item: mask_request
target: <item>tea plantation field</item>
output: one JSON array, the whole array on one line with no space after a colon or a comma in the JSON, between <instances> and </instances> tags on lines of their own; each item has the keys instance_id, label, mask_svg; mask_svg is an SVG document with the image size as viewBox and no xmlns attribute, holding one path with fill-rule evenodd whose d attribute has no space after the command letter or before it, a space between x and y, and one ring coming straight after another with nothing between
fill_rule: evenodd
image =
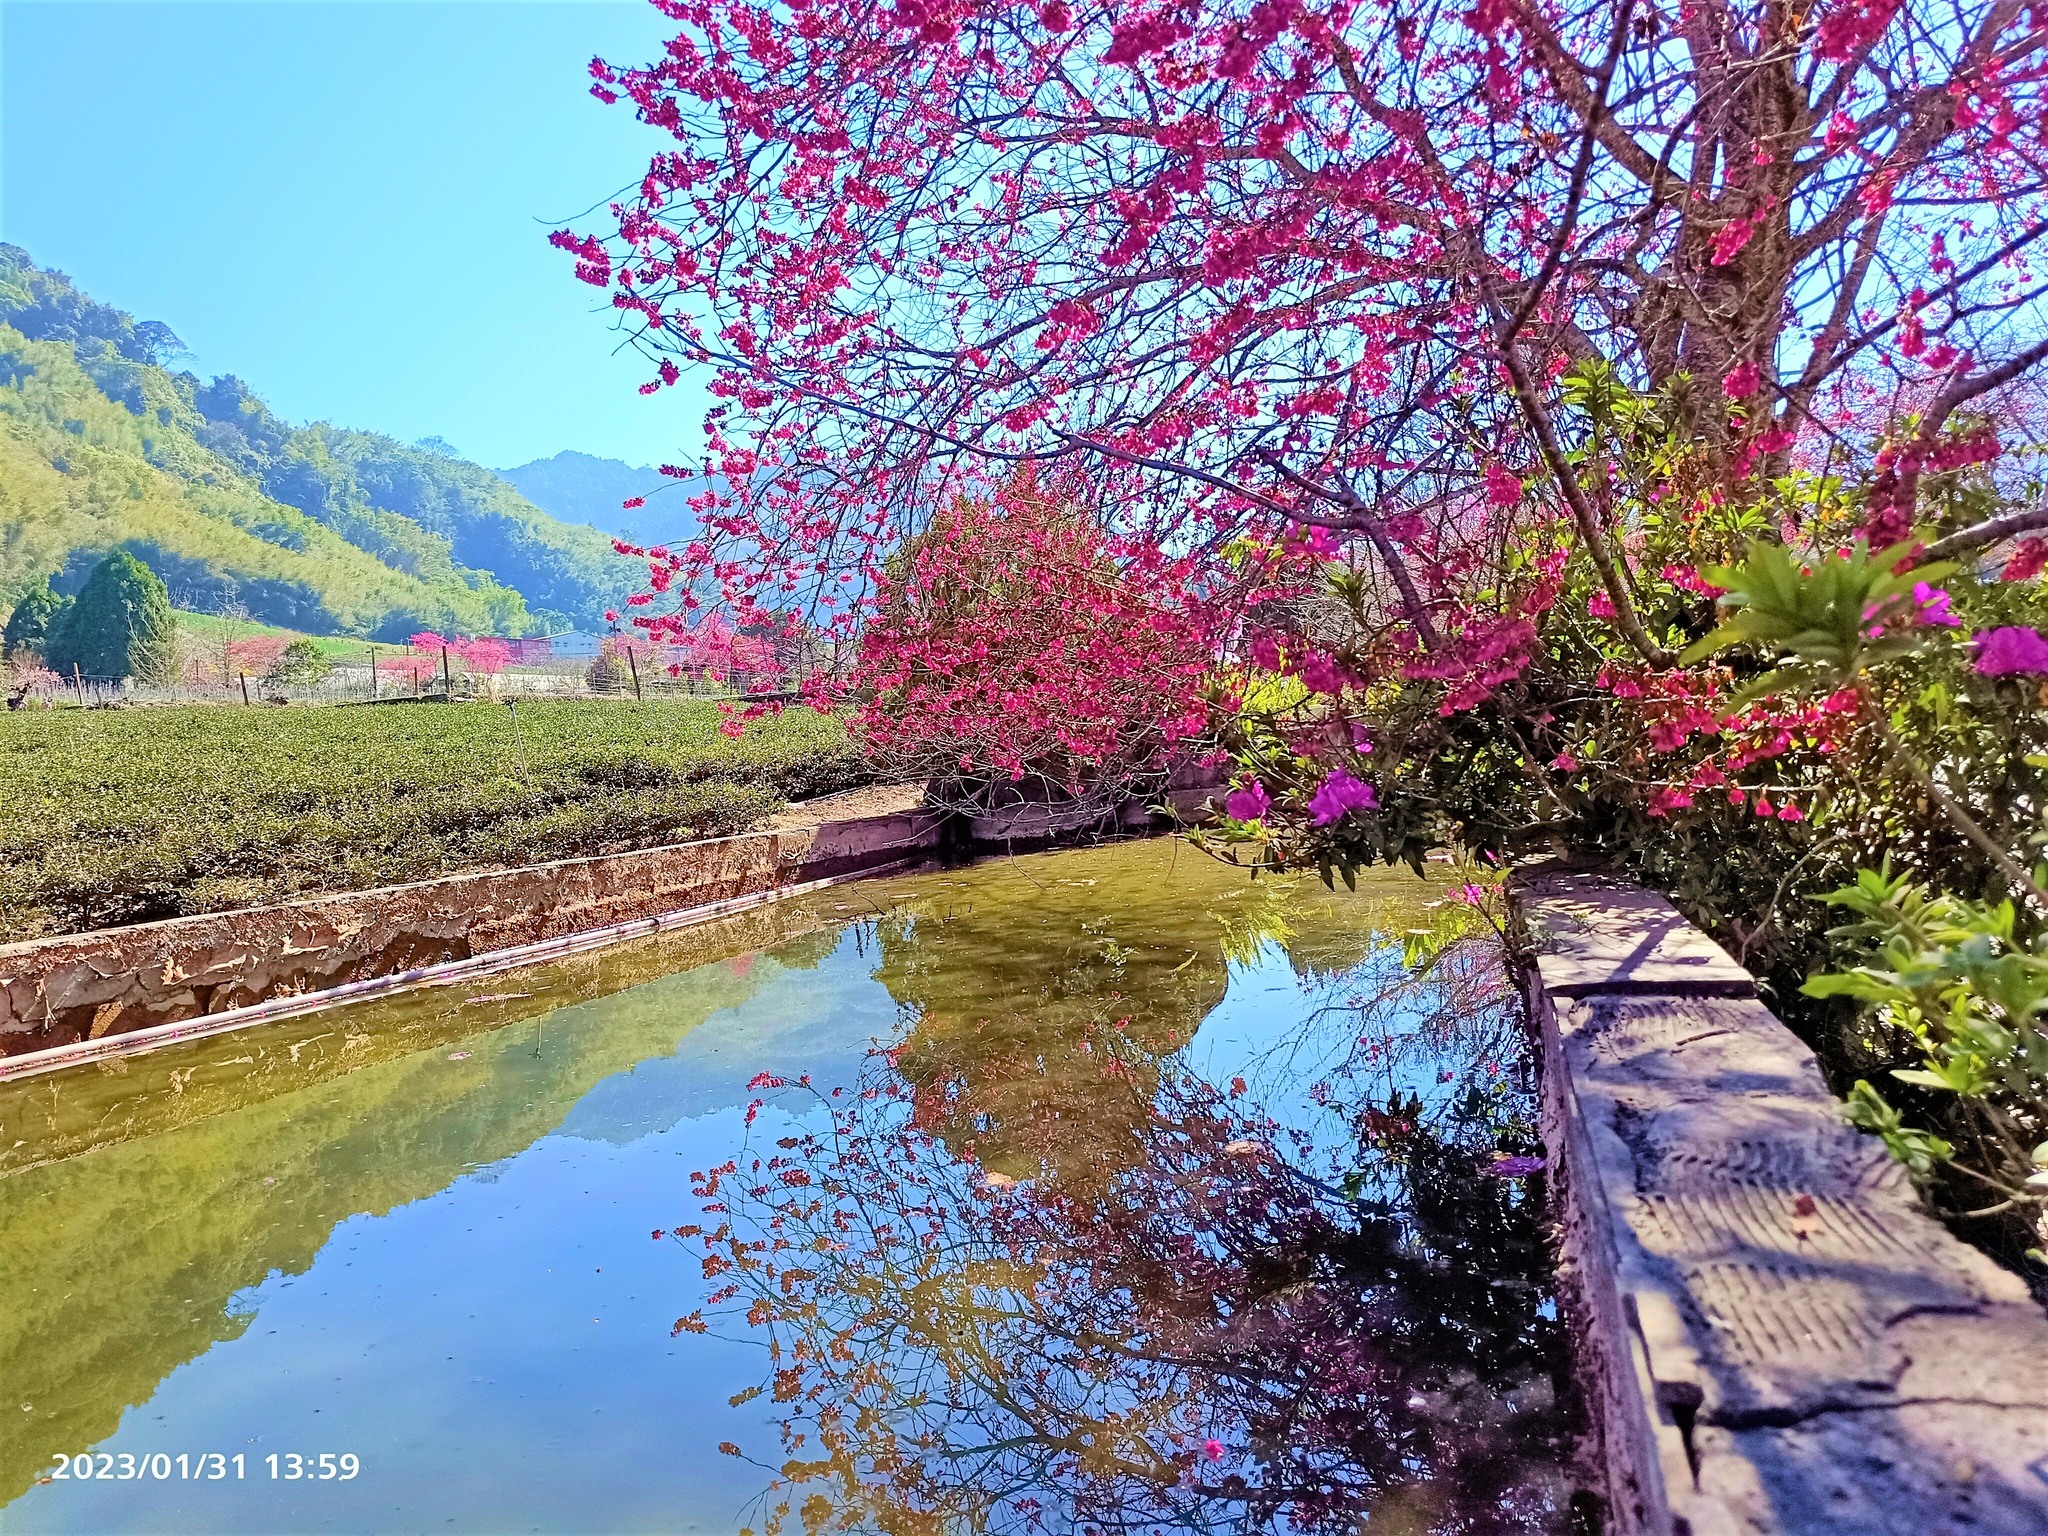
<instances>
[{"instance_id":1,"label":"tea plantation field","mask_svg":"<svg viewBox=\"0 0 2048 1536\"><path fill-rule=\"evenodd\" d=\"M647 703L601 700L484 704L272 709L189 706L119 710L25 710L0 715L0 942L429 877L463 868L527 863L740 831L787 801L849 787L870 777L839 722L800 708L750 723L737 741L720 734L714 705L685 701Z\"/></svg>"}]
</instances>

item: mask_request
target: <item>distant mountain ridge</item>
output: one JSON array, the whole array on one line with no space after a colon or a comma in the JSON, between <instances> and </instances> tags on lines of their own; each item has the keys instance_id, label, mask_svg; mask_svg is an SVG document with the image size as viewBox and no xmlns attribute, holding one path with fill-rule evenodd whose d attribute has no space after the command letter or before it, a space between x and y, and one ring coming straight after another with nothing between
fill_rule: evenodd
<instances>
[{"instance_id":1,"label":"distant mountain ridge","mask_svg":"<svg viewBox=\"0 0 2048 1536\"><path fill-rule=\"evenodd\" d=\"M549 514L493 471L460 458L439 438L416 445L321 423L296 428L277 418L247 384L230 375L206 381L167 366L184 348L170 328L101 304L15 246L0 245L0 613L44 575L70 591L110 548L126 547L158 571L183 607L212 608L231 595L264 621L317 632L398 638L422 628L515 635L589 626L644 579L644 570L611 550L609 531Z\"/></svg>"},{"instance_id":2,"label":"distant mountain ridge","mask_svg":"<svg viewBox=\"0 0 2048 1536\"><path fill-rule=\"evenodd\" d=\"M588 524L641 545L680 544L694 535L699 525L687 502L711 484L705 476L682 479L661 476L659 470L570 450L498 473L532 503L558 518ZM647 499L644 507L628 509L622 503L637 497Z\"/></svg>"}]
</instances>

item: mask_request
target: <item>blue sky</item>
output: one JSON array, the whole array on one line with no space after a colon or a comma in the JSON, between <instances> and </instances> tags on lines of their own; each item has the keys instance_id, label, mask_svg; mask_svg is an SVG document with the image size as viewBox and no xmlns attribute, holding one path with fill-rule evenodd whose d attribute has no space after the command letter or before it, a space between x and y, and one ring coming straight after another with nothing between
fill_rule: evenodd
<instances>
[{"instance_id":1,"label":"blue sky","mask_svg":"<svg viewBox=\"0 0 2048 1536\"><path fill-rule=\"evenodd\" d=\"M172 326L191 347L193 371L238 373L283 416L387 432L408 441L439 434L471 458L502 468L571 448L641 463L694 462L704 396L688 383L648 399L635 393L646 366L619 355L602 294L572 280L568 258L546 245L546 232L634 181L666 138L587 96L589 57L641 63L665 41L663 18L642 0L524 3L513 0L237 0L227 3L7 0L0 4L0 238L67 272L96 298Z\"/></svg>"}]
</instances>

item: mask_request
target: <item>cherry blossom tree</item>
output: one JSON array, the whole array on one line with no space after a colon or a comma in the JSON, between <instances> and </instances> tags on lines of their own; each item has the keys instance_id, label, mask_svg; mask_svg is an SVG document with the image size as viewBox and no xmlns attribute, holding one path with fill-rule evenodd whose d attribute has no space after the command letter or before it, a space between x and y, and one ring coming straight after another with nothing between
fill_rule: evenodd
<instances>
[{"instance_id":1,"label":"cherry blossom tree","mask_svg":"<svg viewBox=\"0 0 2048 1536\"><path fill-rule=\"evenodd\" d=\"M288 636L259 634L231 641L224 646L225 665L222 686L233 688L237 676L243 675L259 679L269 675L291 642Z\"/></svg>"},{"instance_id":2,"label":"cherry blossom tree","mask_svg":"<svg viewBox=\"0 0 2048 1536\"><path fill-rule=\"evenodd\" d=\"M1199 697L1215 661L1215 595L1197 590L1195 562L1167 557L1154 543L1109 537L1078 495L1082 487L1043 484L1028 464L984 497L958 496L892 556L875 583L876 605L862 632L848 695L858 704L856 722L868 746L908 771L939 781L990 774L1012 783L1030 776L1059 790L1078 791L1084 779L1121 788L1176 738L1200 734L1209 722Z\"/></svg>"},{"instance_id":3,"label":"cherry blossom tree","mask_svg":"<svg viewBox=\"0 0 2048 1536\"><path fill-rule=\"evenodd\" d=\"M467 672L481 679L487 692L495 699L501 686L502 675L512 659L512 649L504 640L492 637L451 638L448 647L453 656L459 659Z\"/></svg>"},{"instance_id":4,"label":"cherry blossom tree","mask_svg":"<svg viewBox=\"0 0 2048 1536\"><path fill-rule=\"evenodd\" d=\"M381 656L376 663L378 672L395 681L402 682L417 691L441 676L443 650L450 643L435 632L420 632L409 637L407 651Z\"/></svg>"},{"instance_id":5,"label":"cherry blossom tree","mask_svg":"<svg viewBox=\"0 0 2048 1536\"><path fill-rule=\"evenodd\" d=\"M593 63L594 89L674 138L613 209L613 233L558 233L584 280L607 289L658 390L692 362L714 373L708 470L733 488L690 560L743 591L850 631L890 549L945 504L942 492L1024 460L1085 463L1113 529L1199 554L1277 524L1320 526L1368 547L1374 577L1421 644L1473 669L1513 616L1460 582L1457 554L1525 499L1559 522L1605 595L1606 620L1646 662L1669 663L1670 645L1638 612L1657 575L1631 563L1610 466L1584 456L1564 380L1593 377L1669 402L1664 422L1694 449L1657 490L1667 505L1748 503L1801 452L1881 477L1871 511L1911 525L1926 467L1987 448L1963 413L2048 353L2029 256L2041 233L2042 28L2012 1L1848 0L1812 11L1711 0L1670 11L1640 0L1481 0L1465 11L1395 5L990 5L977 0L815 0L780 13L725 0L660 0L679 34L652 65Z\"/></svg>"}]
</instances>

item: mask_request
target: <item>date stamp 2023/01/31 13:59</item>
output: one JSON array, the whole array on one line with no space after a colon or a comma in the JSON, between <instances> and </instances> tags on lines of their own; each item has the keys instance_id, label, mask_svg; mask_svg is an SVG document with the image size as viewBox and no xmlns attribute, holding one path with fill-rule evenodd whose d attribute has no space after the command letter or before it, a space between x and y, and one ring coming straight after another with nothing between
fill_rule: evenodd
<instances>
[{"instance_id":1,"label":"date stamp 2023/01/31 13:59","mask_svg":"<svg viewBox=\"0 0 2048 1536\"><path fill-rule=\"evenodd\" d=\"M362 1471L361 1456L352 1452L275 1452L253 1457L243 1452L160 1452L147 1454L98 1452L73 1454L57 1453L42 1481L213 1482L246 1480L343 1482L355 1479Z\"/></svg>"}]
</instances>

